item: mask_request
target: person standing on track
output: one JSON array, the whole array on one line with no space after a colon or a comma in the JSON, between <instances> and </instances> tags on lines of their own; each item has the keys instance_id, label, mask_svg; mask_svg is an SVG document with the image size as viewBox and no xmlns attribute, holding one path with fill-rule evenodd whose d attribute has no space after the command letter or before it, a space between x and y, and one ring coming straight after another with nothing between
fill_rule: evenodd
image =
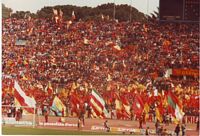
<instances>
[{"instance_id":1,"label":"person standing on track","mask_svg":"<svg viewBox=\"0 0 200 136\"><path fill-rule=\"evenodd\" d=\"M158 119L155 124L156 132L156 134L158 134L159 128L159 124L160 126Z\"/></svg>"},{"instance_id":2,"label":"person standing on track","mask_svg":"<svg viewBox=\"0 0 200 136\"><path fill-rule=\"evenodd\" d=\"M77 125L78 129L80 128L81 118L79 116L78 119Z\"/></svg>"},{"instance_id":3,"label":"person standing on track","mask_svg":"<svg viewBox=\"0 0 200 136\"><path fill-rule=\"evenodd\" d=\"M175 129L176 136L179 136L180 128L179 124L178 123Z\"/></svg>"},{"instance_id":4,"label":"person standing on track","mask_svg":"<svg viewBox=\"0 0 200 136\"><path fill-rule=\"evenodd\" d=\"M199 118L196 123L197 123L196 127L196 131L199 131Z\"/></svg>"},{"instance_id":5,"label":"person standing on track","mask_svg":"<svg viewBox=\"0 0 200 136\"><path fill-rule=\"evenodd\" d=\"M107 119L104 123L104 127L108 133L110 130L110 128L107 123L108 123Z\"/></svg>"},{"instance_id":6,"label":"person standing on track","mask_svg":"<svg viewBox=\"0 0 200 136\"><path fill-rule=\"evenodd\" d=\"M184 124L182 124L181 127L182 132L182 136L185 136L186 129L186 125Z\"/></svg>"},{"instance_id":7,"label":"person standing on track","mask_svg":"<svg viewBox=\"0 0 200 136\"><path fill-rule=\"evenodd\" d=\"M16 115L16 121L19 121L20 119L20 115L21 117L20 113L21 115L20 109L17 109L16 112L15 117Z\"/></svg>"},{"instance_id":8,"label":"person standing on track","mask_svg":"<svg viewBox=\"0 0 200 136\"><path fill-rule=\"evenodd\" d=\"M149 127L147 127L145 133L146 136L149 135Z\"/></svg>"},{"instance_id":9,"label":"person standing on track","mask_svg":"<svg viewBox=\"0 0 200 136\"><path fill-rule=\"evenodd\" d=\"M44 112L45 120L46 124L48 122L48 118L49 112L47 108Z\"/></svg>"},{"instance_id":10,"label":"person standing on track","mask_svg":"<svg viewBox=\"0 0 200 136\"><path fill-rule=\"evenodd\" d=\"M143 120L142 115L139 119L139 129L142 129Z\"/></svg>"}]
</instances>

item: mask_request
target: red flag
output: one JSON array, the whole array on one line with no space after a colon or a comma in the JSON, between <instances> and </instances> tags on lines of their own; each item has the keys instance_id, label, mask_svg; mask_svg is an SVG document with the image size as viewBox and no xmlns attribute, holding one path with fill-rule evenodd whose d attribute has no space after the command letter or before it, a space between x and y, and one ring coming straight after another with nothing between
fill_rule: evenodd
<instances>
[{"instance_id":1,"label":"red flag","mask_svg":"<svg viewBox=\"0 0 200 136\"><path fill-rule=\"evenodd\" d=\"M72 94L71 96L70 94L70 99L72 106L72 112L75 112L78 116L79 111L81 107L80 103L81 105L81 101L77 95Z\"/></svg>"},{"instance_id":2,"label":"red flag","mask_svg":"<svg viewBox=\"0 0 200 136\"><path fill-rule=\"evenodd\" d=\"M26 106L25 109L28 113L34 113L34 107L36 106L36 102L34 98L32 97L27 96L27 95L21 88L17 81L15 81L14 84L14 89L15 105L18 106ZM26 108L29 107L31 108Z\"/></svg>"},{"instance_id":3,"label":"red flag","mask_svg":"<svg viewBox=\"0 0 200 136\"><path fill-rule=\"evenodd\" d=\"M130 113L131 115L130 110L131 107L129 102L126 98L121 95L120 97L123 105L123 112L126 116L127 117L131 118L130 117Z\"/></svg>"},{"instance_id":4,"label":"red flag","mask_svg":"<svg viewBox=\"0 0 200 136\"><path fill-rule=\"evenodd\" d=\"M130 117L126 111L126 110L122 102L118 99L116 99L115 102L116 107L116 111L117 119L125 119L123 118L129 119Z\"/></svg>"},{"instance_id":5,"label":"red flag","mask_svg":"<svg viewBox=\"0 0 200 136\"><path fill-rule=\"evenodd\" d=\"M132 108L134 112L137 116L141 116L144 108L144 103L140 95L136 95L135 98L134 102L132 106Z\"/></svg>"},{"instance_id":6,"label":"red flag","mask_svg":"<svg viewBox=\"0 0 200 136\"><path fill-rule=\"evenodd\" d=\"M120 98L123 104L128 105L129 105L129 104L128 100L123 96L125 95L121 95Z\"/></svg>"},{"instance_id":7,"label":"red flag","mask_svg":"<svg viewBox=\"0 0 200 136\"><path fill-rule=\"evenodd\" d=\"M53 91L53 88L50 82L49 82L45 89L45 92L49 93L48 94L48 95L52 95Z\"/></svg>"},{"instance_id":8,"label":"red flag","mask_svg":"<svg viewBox=\"0 0 200 136\"><path fill-rule=\"evenodd\" d=\"M130 119L130 107L129 103L126 98L121 95L122 96L118 96L116 93L116 101L115 99L116 110L117 118L120 119Z\"/></svg>"}]
</instances>

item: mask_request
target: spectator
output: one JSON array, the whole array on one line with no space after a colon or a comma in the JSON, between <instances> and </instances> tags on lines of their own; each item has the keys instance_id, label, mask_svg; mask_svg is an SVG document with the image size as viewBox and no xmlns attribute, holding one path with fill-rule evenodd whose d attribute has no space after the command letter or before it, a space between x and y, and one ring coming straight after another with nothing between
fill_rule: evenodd
<instances>
[{"instance_id":1,"label":"spectator","mask_svg":"<svg viewBox=\"0 0 200 136\"><path fill-rule=\"evenodd\" d=\"M23 108L21 106L19 110L20 112L20 120L22 118L23 112Z\"/></svg>"},{"instance_id":2,"label":"spectator","mask_svg":"<svg viewBox=\"0 0 200 136\"><path fill-rule=\"evenodd\" d=\"M184 124L181 125L182 136L185 136L186 132L185 134L186 130L186 125Z\"/></svg>"},{"instance_id":3,"label":"spectator","mask_svg":"<svg viewBox=\"0 0 200 136\"><path fill-rule=\"evenodd\" d=\"M48 122L49 110L47 108L44 112L45 122L47 123Z\"/></svg>"},{"instance_id":4,"label":"spectator","mask_svg":"<svg viewBox=\"0 0 200 136\"><path fill-rule=\"evenodd\" d=\"M149 135L149 127L147 127L145 133L146 136Z\"/></svg>"},{"instance_id":5,"label":"spectator","mask_svg":"<svg viewBox=\"0 0 200 136\"><path fill-rule=\"evenodd\" d=\"M139 119L139 128L142 129L143 127L142 126L143 122L143 118L142 115Z\"/></svg>"},{"instance_id":6,"label":"spectator","mask_svg":"<svg viewBox=\"0 0 200 136\"><path fill-rule=\"evenodd\" d=\"M75 22L67 29L64 21L60 30L52 20L46 19L32 19L32 25L35 27L31 35L26 33L30 23L25 19L13 19L12 20L6 19L2 21L2 102L9 105L13 102L13 95L12 88L14 80L18 81L22 89L28 95L35 98L37 103L41 103L42 107L47 106L52 103L55 93L59 95L60 99L65 102L69 115L74 112L78 117L77 105L72 102L69 98L73 93L80 99L84 99L88 105L89 91L94 88L101 94L106 102L106 110L111 108L116 111L115 99L113 93L120 91L119 96L127 96L127 103L132 104L134 94L141 94L144 98L145 103L150 98L150 114L151 116L155 104L155 100L161 101L162 92L173 90L184 105L183 110L186 116L198 116L199 103L199 86L198 73L195 77L195 72L191 72L199 69L199 39L199 34L198 25L192 24L163 24L149 21L148 23L136 22L119 22L105 21L99 22L94 20ZM174 75L173 73L169 76L167 71L185 69L190 71L191 75ZM19 45L21 39L27 45ZM157 91L158 96L153 95L155 90ZM92 114L88 109L88 115Z\"/></svg>"},{"instance_id":7,"label":"spectator","mask_svg":"<svg viewBox=\"0 0 200 136\"><path fill-rule=\"evenodd\" d=\"M177 126L176 125L175 130L176 136L179 136L180 131L180 127L178 123Z\"/></svg>"},{"instance_id":8,"label":"spectator","mask_svg":"<svg viewBox=\"0 0 200 136\"><path fill-rule=\"evenodd\" d=\"M78 116L78 121L77 125L78 129L80 128L81 120L80 116L79 118Z\"/></svg>"},{"instance_id":9,"label":"spectator","mask_svg":"<svg viewBox=\"0 0 200 136\"><path fill-rule=\"evenodd\" d=\"M16 112L16 121L19 121L20 119L21 114L20 109L17 109Z\"/></svg>"}]
</instances>

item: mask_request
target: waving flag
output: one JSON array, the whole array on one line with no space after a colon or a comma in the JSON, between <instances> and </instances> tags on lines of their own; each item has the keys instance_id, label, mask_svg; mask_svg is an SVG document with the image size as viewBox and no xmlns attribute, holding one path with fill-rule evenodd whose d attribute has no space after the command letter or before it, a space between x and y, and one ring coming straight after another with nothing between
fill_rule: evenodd
<instances>
[{"instance_id":1,"label":"waving flag","mask_svg":"<svg viewBox=\"0 0 200 136\"><path fill-rule=\"evenodd\" d=\"M131 109L129 101L123 96L121 94L120 99L122 103L124 116L125 114L127 118L130 118L130 113L131 115L130 111L130 107Z\"/></svg>"},{"instance_id":2,"label":"waving flag","mask_svg":"<svg viewBox=\"0 0 200 136\"><path fill-rule=\"evenodd\" d=\"M102 13L101 16L102 21L104 21L104 15Z\"/></svg>"},{"instance_id":3,"label":"waving flag","mask_svg":"<svg viewBox=\"0 0 200 136\"><path fill-rule=\"evenodd\" d=\"M63 13L61 9L59 11L61 19L63 17Z\"/></svg>"},{"instance_id":4,"label":"waving flag","mask_svg":"<svg viewBox=\"0 0 200 136\"><path fill-rule=\"evenodd\" d=\"M145 119L146 121L149 117L149 112L150 110L149 103L146 102L144 106L144 111L143 111L145 114Z\"/></svg>"},{"instance_id":5,"label":"waving flag","mask_svg":"<svg viewBox=\"0 0 200 136\"><path fill-rule=\"evenodd\" d=\"M72 20L76 19L75 13L76 12L72 11Z\"/></svg>"},{"instance_id":6,"label":"waving flag","mask_svg":"<svg viewBox=\"0 0 200 136\"><path fill-rule=\"evenodd\" d=\"M29 16L28 19L28 21L31 21L31 16Z\"/></svg>"},{"instance_id":7,"label":"waving flag","mask_svg":"<svg viewBox=\"0 0 200 136\"><path fill-rule=\"evenodd\" d=\"M115 100L116 109L117 119L122 119L127 118L125 119L130 119L130 106L122 104L124 103L118 99Z\"/></svg>"},{"instance_id":8,"label":"waving flag","mask_svg":"<svg viewBox=\"0 0 200 136\"><path fill-rule=\"evenodd\" d=\"M100 96L101 95L96 92L98 91L92 90L91 96L90 97L90 101L89 103L92 109L92 115L95 117L106 118L108 115L108 113L105 107L105 103L104 99Z\"/></svg>"},{"instance_id":9,"label":"waving flag","mask_svg":"<svg viewBox=\"0 0 200 136\"><path fill-rule=\"evenodd\" d=\"M137 116L141 116L144 108L144 103L140 95L136 95L135 98L134 102L133 103L132 108L135 113Z\"/></svg>"},{"instance_id":10,"label":"waving flag","mask_svg":"<svg viewBox=\"0 0 200 136\"><path fill-rule=\"evenodd\" d=\"M74 93L73 92L70 96L70 99L72 108L72 112L76 113L78 116L80 109L81 111L81 104L83 103L81 99Z\"/></svg>"},{"instance_id":11,"label":"waving flag","mask_svg":"<svg viewBox=\"0 0 200 136\"><path fill-rule=\"evenodd\" d=\"M66 107L62 102L56 95L53 101L52 106L53 107L51 107L53 111L55 111L56 112L58 116L62 116L62 112L63 113L65 117L66 115Z\"/></svg>"},{"instance_id":12,"label":"waving flag","mask_svg":"<svg viewBox=\"0 0 200 136\"><path fill-rule=\"evenodd\" d=\"M156 119L160 121L158 122L162 122L163 120L163 119L159 110L159 108L156 108L155 111L156 115Z\"/></svg>"},{"instance_id":13,"label":"waving flag","mask_svg":"<svg viewBox=\"0 0 200 136\"><path fill-rule=\"evenodd\" d=\"M49 82L45 89L45 93L46 91L50 97L51 94L52 96L53 90L51 83Z\"/></svg>"},{"instance_id":14,"label":"waving flag","mask_svg":"<svg viewBox=\"0 0 200 136\"><path fill-rule=\"evenodd\" d=\"M15 104L17 104L17 106L22 106L31 107L29 108L24 108L27 112L32 113L34 113L34 109L36 105L36 103L35 99L30 97L26 95L24 91L22 90L17 81L15 81L14 84L14 90Z\"/></svg>"},{"instance_id":15,"label":"waving flag","mask_svg":"<svg viewBox=\"0 0 200 136\"><path fill-rule=\"evenodd\" d=\"M171 110L172 115L176 117L177 120L182 120L183 116L184 116L184 112L182 110L182 106L179 101L177 97L170 91L168 93L168 97L167 98L169 106Z\"/></svg>"},{"instance_id":16,"label":"waving flag","mask_svg":"<svg viewBox=\"0 0 200 136\"><path fill-rule=\"evenodd\" d=\"M114 47L113 45L114 49L119 50L121 50L121 47L119 45L115 45Z\"/></svg>"},{"instance_id":17,"label":"waving flag","mask_svg":"<svg viewBox=\"0 0 200 136\"><path fill-rule=\"evenodd\" d=\"M122 118L122 110L123 106L122 108L122 103L123 102L119 101L118 97L115 101L115 106L117 118L118 119Z\"/></svg>"},{"instance_id":18,"label":"waving flag","mask_svg":"<svg viewBox=\"0 0 200 136\"><path fill-rule=\"evenodd\" d=\"M59 17L57 16L55 16L55 22L58 23L59 19Z\"/></svg>"},{"instance_id":19,"label":"waving flag","mask_svg":"<svg viewBox=\"0 0 200 136\"><path fill-rule=\"evenodd\" d=\"M55 9L51 9L53 10L53 13L56 17L58 15L58 11Z\"/></svg>"}]
</instances>

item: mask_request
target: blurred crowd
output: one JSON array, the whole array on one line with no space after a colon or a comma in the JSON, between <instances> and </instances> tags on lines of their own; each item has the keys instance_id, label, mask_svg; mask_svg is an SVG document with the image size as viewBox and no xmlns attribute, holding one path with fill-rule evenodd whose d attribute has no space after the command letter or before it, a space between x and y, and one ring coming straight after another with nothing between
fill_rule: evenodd
<instances>
[{"instance_id":1,"label":"blurred crowd","mask_svg":"<svg viewBox=\"0 0 200 136\"><path fill-rule=\"evenodd\" d=\"M155 97L151 104L156 103L156 99L163 99L158 94L162 94L163 91L173 90L183 104L186 115L198 115L199 111L198 103L199 97L198 91L199 89L199 76L166 76L167 69L192 69L199 70L199 33L197 24L162 24L155 22L149 22L145 23L137 22L94 21L81 21L69 23L64 22L56 23L52 20L48 19L16 19L12 18L3 20L2 35L2 77L3 99L2 103L5 105L10 102L10 97L13 97L13 81L17 80L22 88L28 96L34 97L37 102L38 106L50 106L55 95L59 96L69 110L73 111L73 102L69 99L74 96L83 103L89 103L88 95L92 89L96 89L102 96L106 102L108 110L114 109L112 95L113 92L117 92L119 96L124 96L132 104L134 95L139 93L144 97Z\"/></svg>"}]
</instances>

